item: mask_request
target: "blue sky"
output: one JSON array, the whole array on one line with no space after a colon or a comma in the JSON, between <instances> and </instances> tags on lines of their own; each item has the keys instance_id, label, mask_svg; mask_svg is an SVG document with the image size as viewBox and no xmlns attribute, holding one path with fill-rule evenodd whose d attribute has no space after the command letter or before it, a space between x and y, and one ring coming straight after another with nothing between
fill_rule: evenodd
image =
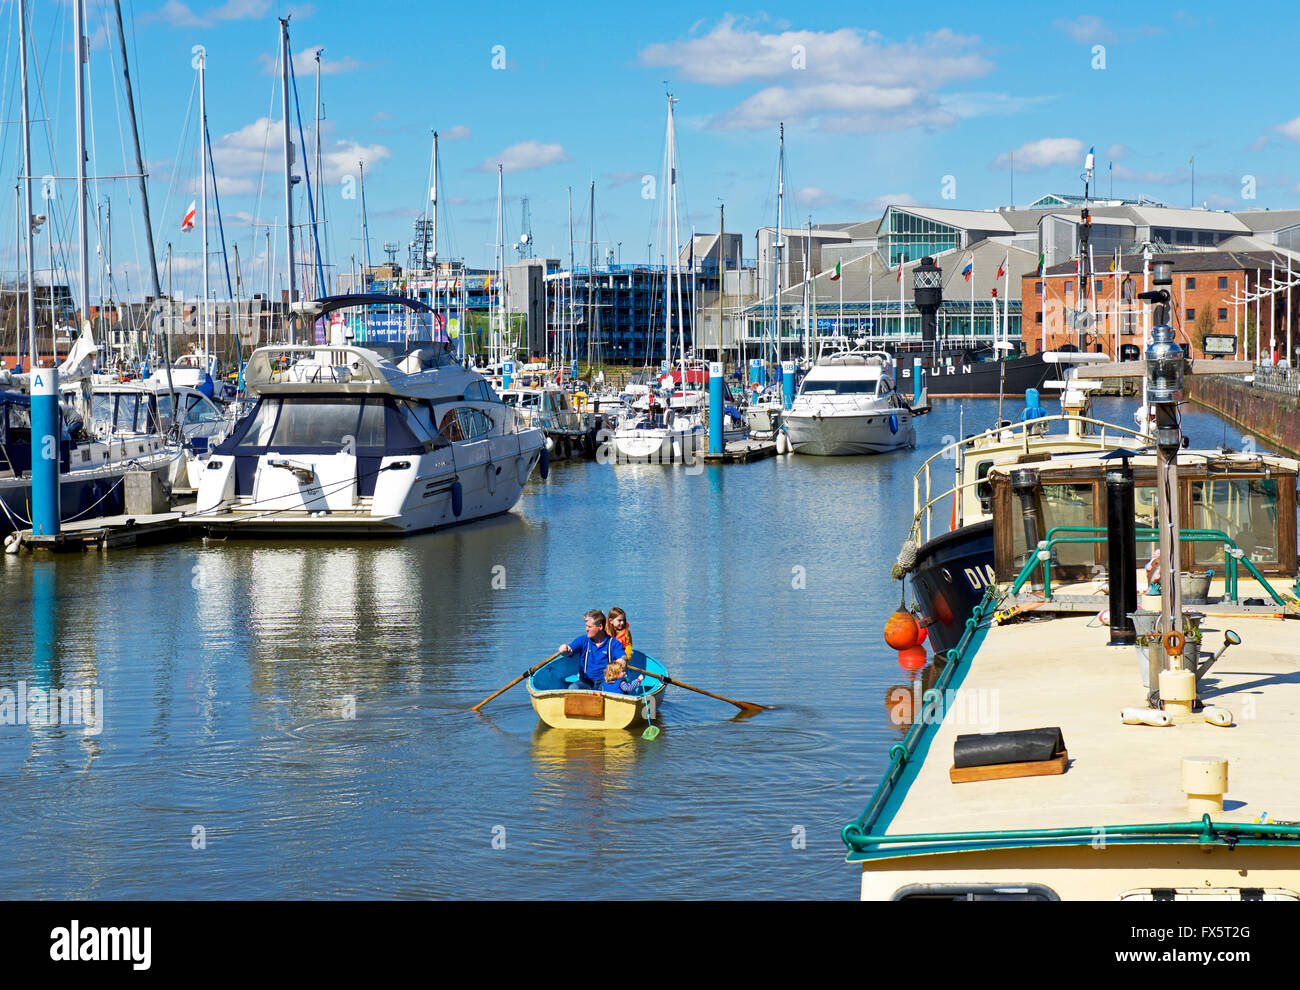
<instances>
[{"instance_id":1,"label":"blue sky","mask_svg":"<svg viewBox=\"0 0 1300 990\"><path fill-rule=\"evenodd\" d=\"M663 251L655 201L643 198L642 176L661 174L667 85L676 95L682 229L716 230L719 203L752 257L754 230L775 220L777 121L785 120L787 140L787 215L792 223L864 220L889 202L985 209L1009 202L1012 154L1017 203L1050 191L1079 191L1082 153L1095 145L1101 191L1128 196L1144 193L1178 206L1192 202L1190 158L1195 157L1196 201L1221 210L1299 205L1300 103L1283 75L1293 59L1287 33L1258 27L1287 22L1290 5L1260 3L1246 14L1220 4L1148 5L1093 3L1087 15L1046 13L1042 4L790 5L704 9L698 4L457 5L318 3L278 6L262 0L129 0L124 5L160 255L169 239L175 247L177 291L198 289L199 235L178 230L198 180L192 47L207 50L208 112L230 253L238 243L246 279L260 292L265 283L263 222L283 219L275 65L279 15L290 11L300 97L309 132L314 94L314 48L323 47L325 211L331 259L343 267L362 252L359 200L345 195L364 157L371 258L381 260L383 241L397 242L404 261L412 218L425 209L431 128L443 133L441 253L492 264L497 161L504 161L507 241L518 239L521 196L528 195L537 253L567 257L566 194L573 186L579 256L585 258L587 183L597 181L596 241L629 263ZM114 176L131 170L130 140L118 127L124 114L111 4L89 0L94 172ZM71 2L44 0L30 15L60 174L73 172ZM134 189L124 180L103 180L97 192L113 202L113 272L119 295L138 294L144 247ZM19 165L17 128L5 123L0 145L12 192L0 202L0 252L6 270L15 267L13 186ZM5 122L18 116L16 16L6 2ZM72 238L72 186L61 182L56 241ZM50 173L50 144L40 124L34 142L34 174ZM955 200L940 196L945 175L955 179ZM42 231L37 265L46 265ZM225 285L218 259L211 276Z\"/></svg>"}]
</instances>

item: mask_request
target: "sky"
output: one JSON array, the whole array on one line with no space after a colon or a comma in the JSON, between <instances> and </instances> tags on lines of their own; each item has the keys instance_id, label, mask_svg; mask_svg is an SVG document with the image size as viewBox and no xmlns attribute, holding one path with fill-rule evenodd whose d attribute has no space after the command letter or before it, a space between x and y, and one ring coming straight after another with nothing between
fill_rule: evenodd
<instances>
[{"instance_id":1,"label":"sky","mask_svg":"<svg viewBox=\"0 0 1300 990\"><path fill-rule=\"evenodd\" d=\"M1087 14L1049 13L1042 4L776 4L707 8L698 3L537 5L272 3L267 0L122 0L159 257L172 245L174 290L189 297L200 291L201 233L181 231L181 218L199 191L196 45L206 52L207 115L229 263L238 247L245 294L266 289L266 226L279 224L270 275L284 278L278 17L287 15L312 181L316 51L321 48L323 259L337 271L365 261L360 188L362 161L370 261L383 261L386 241L405 262L412 221L426 210L432 129L440 131L440 255L491 268L496 252L497 163L503 164L506 253L514 261L527 196L536 254L568 259L568 191L573 197L575 254L586 262L589 184L596 182L595 251L629 264L665 253L663 164L668 91L675 97L680 229L716 232L720 206L752 258L756 228L775 223L779 123L786 125L785 214L788 224L848 222L876 217L888 203L987 209L1053 192L1080 192L1083 155L1095 146L1099 192L1232 210L1300 206L1300 101L1287 81L1290 35L1258 26L1288 22L1291 5L1092 3ZM114 295L139 299L146 273L144 228L134 180L114 178L134 171L112 3L88 0L90 136L93 210L113 211L90 235L92 296L99 292L111 238ZM34 176L75 172L71 0L44 0L30 9ZM6 38L0 154L12 186L0 209L0 261L11 280L18 260L14 189L21 171L16 2L0 4L0 27ZM58 180L35 184L35 212L55 215L35 242L40 280L50 247L75 267L75 186ZM225 267L213 212L209 241L212 291L225 297ZM306 222L305 189L297 186L294 223Z\"/></svg>"}]
</instances>

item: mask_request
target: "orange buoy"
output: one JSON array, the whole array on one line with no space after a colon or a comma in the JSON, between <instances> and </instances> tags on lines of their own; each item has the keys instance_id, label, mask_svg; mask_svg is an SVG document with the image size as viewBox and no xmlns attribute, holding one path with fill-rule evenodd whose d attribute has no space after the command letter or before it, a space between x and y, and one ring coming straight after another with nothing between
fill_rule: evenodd
<instances>
[{"instance_id":1,"label":"orange buoy","mask_svg":"<svg viewBox=\"0 0 1300 990\"><path fill-rule=\"evenodd\" d=\"M903 669L914 673L920 670L927 664L927 651L919 645L898 650L898 662Z\"/></svg>"},{"instance_id":2,"label":"orange buoy","mask_svg":"<svg viewBox=\"0 0 1300 990\"><path fill-rule=\"evenodd\" d=\"M921 639L921 630L914 616L906 610L900 609L892 613L886 622L883 631L886 643L893 649L902 650L917 646Z\"/></svg>"}]
</instances>

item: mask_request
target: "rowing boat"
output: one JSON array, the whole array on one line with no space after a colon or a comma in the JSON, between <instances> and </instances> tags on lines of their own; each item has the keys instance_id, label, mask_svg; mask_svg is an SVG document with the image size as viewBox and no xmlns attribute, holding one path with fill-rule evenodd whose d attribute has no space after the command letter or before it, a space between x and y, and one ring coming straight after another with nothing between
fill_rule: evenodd
<instances>
[{"instance_id":1,"label":"rowing boat","mask_svg":"<svg viewBox=\"0 0 1300 990\"><path fill-rule=\"evenodd\" d=\"M573 688L577 678L580 658L573 655L562 655L549 662L529 677L527 684L532 704L542 721L555 728L594 729L624 729L636 722L648 722L654 719L666 687L663 677L646 676L637 694L626 694ZM660 662L638 650L633 650L630 664L666 677L667 670Z\"/></svg>"}]
</instances>

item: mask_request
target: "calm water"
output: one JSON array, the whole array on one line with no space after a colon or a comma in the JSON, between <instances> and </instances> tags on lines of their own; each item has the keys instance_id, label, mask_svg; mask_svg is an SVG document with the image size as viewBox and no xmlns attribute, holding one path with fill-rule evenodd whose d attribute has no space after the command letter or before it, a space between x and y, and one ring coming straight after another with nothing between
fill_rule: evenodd
<instances>
[{"instance_id":1,"label":"calm water","mask_svg":"<svg viewBox=\"0 0 1300 990\"><path fill-rule=\"evenodd\" d=\"M557 465L547 482L534 481L513 514L486 523L398 542L327 544L186 543L153 549L49 558L0 556L7 629L0 651L0 687L102 688L103 731L0 724L0 896L11 898L853 898L858 874L844 863L839 828L861 811L901 730L888 722L888 691L907 681L879 632L900 591L887 574L912 513L910 476L944 436L984 427L995 415L996 402L946 401L918 425L918 449L872 458L789 457L697 473L656 466ZM733 721L734 707L669 687L657 740L629 732L584 734L541 728L521 683L475 716L468 708L582 631L582 612L617 605L629 611L636 646L663 660L680 679L730 697L781 706L746 721ZM1187 413L1183 424L1195 444L1217 445L1225 430L1210 414ZM1131 401L1102 400L1096 415L1129 426Z\"/></svg>"}]
</instances>

